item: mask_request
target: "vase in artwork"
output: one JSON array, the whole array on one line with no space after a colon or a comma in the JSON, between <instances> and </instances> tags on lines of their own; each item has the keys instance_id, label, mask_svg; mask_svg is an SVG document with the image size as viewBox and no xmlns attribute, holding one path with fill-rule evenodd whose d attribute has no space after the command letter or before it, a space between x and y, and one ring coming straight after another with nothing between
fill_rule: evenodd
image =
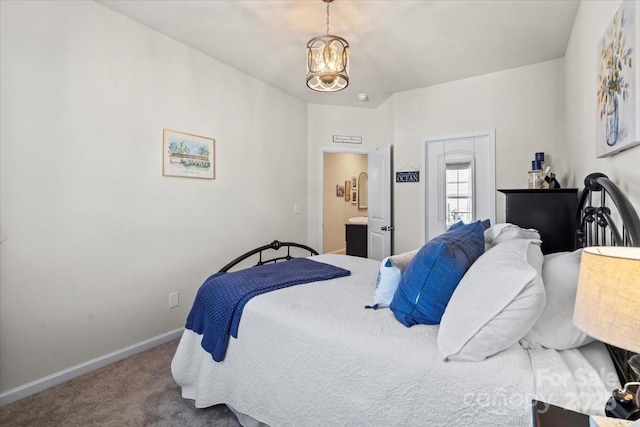
<instances>
[{"instance_id":1,"label":"vase in artwork","mask_svg":"<svg viewBox=\"0 0 640 427\"><path fill-rule=\"evenodd\" d=\"M614 93L609 96L609 98L606 107L606 141L607 145L611 146L615 145L618 139L618 116L619 116L617 95Z\"/></svg>"}]
</instances>

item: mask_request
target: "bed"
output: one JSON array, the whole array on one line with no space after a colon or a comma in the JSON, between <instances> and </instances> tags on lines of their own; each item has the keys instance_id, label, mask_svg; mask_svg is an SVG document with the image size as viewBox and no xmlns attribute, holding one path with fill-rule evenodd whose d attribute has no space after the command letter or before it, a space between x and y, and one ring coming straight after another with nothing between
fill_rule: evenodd
<instances>
[{"instance_id":1,"label":"bed","mask_svg":"<svg viewBox=\"0 0 640 427\"><path fill-rule=\"evenodd\" d=\"M575 348L557 350L536 344L535 330L539 322L513 343L481 360L465 361L452 356L444 360L442 350L442 334L457 331L451 325L458 316L444 314L441 324L418 324L408 328L397 320L397 312L387 308L373 310L363 308L371 304L377 279L382 269L380 261L341 255L326 254L310 257L316 261L350 271L348 276L284 288L258 295L246 303L234 338L229 339L223 361L217 361L203 347L203 335L186 328L172 362L172 372L184 398L193 400L198 409L225 403L245 426L390 426L531 425L531 401L535 399L578 411L602 415L606 400L628 372L621 361L629 354L583 338ZM602 174L591 174L586 180L577 211L576 245L612 244L640 246L640 220L625 196ZM467 294L460 291L473 269L469 268L452 297L448 310L460 305ZM480 260L496 248L523 247L530 253L536 244L515 241L497 244L480 256ZM570 253L548 255L540 259L540 271L563 257L576 257ZM260 254L259 264L263 264L262 250L254 250L222 268L226 272L251 255ZM273 242L269 247L287 247L287 259L291 259L289 243ZM535 317L547 319L543 307ZM313 254L312 248L297 244ZM474 274L484 274L479 267Z\"/></svg>"}]
</instances>

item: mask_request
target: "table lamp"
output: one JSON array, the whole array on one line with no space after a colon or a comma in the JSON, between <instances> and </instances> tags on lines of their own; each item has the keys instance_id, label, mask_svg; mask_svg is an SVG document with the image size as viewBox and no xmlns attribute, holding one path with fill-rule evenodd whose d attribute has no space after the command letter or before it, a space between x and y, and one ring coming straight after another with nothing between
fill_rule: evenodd
<instances>
[{"instance_id":1,"label":"table lamp","mask_svg":"<svg viewBox=\"0 0 640 427\"><path fill-rule=\"evenodd\" d=\"M636 353L640 353L640 247L585 247L582 254L573 322L575 325L589 335L608 344ZM640 419L640 392L633 394L628 387L637 390L638 382L625 384L623 389L613 391L613 399L633 412L630 419ZM629 363L634 372L640 371L640 366L636 366L640 361L639 357L632 357ZM615 417L621 415L614 410L612 413ZM623 410L621 418L628 418ZM608 416L610 411L606 411Z\"/></svg>"}]
</instances>

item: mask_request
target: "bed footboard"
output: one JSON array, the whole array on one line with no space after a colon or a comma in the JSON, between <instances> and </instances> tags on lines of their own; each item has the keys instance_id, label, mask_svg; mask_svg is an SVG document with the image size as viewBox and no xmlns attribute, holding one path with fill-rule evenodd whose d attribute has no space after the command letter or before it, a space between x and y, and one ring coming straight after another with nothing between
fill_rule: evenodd
<instances>
[{"instance_id":1,"label":"bed footboard","mask_svg":"<svg viewBox=\"0 0 640 427\"><path fill-rule=\"evenodd\" d=\"M284 260L289 260L296 257L291 255L291 248L299 248L309 252L312 255L318 255L317 251L308 246L292 242L282 242L275 240L269 244L254 249L240 256L229 263L219 270L220 273L227 272L234 267L243 261L257 254L258 254L258 262L254 265L257 266L269 263L273 263ZM274 258L263 259L263 252L272 250L274 251L278 251L282 248L286 248L286 255L278 256Z\"/></svg>"}]
</instances>

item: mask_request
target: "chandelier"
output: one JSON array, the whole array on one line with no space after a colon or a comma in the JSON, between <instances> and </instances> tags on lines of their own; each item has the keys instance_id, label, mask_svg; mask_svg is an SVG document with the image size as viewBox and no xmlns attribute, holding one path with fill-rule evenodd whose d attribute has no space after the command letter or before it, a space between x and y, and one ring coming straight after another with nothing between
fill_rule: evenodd
<instances>
[{"instance_id":1,"label":"chandelier","mask_svg":"<svg viewBox=\"0 0 640 427\"><path fill-rule=\"evenodd\" d=\"M306 84L310 89L322 92L332 92L341 90L347 87L349 83L349 44L344 38L329 34L329 4L334 0L322 0L327 4L326 35L312 38L307 44L307 69Z\"/></svg>"}]
</instances>

